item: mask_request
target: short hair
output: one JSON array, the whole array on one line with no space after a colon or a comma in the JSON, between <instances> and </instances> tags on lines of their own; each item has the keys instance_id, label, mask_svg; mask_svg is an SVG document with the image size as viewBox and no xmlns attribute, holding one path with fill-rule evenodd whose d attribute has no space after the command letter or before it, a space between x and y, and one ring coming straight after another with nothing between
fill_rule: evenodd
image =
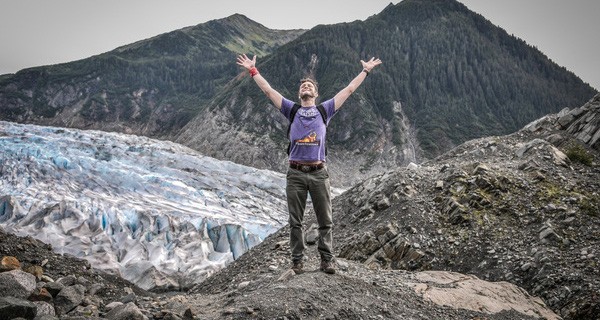
<instances>
[{"instance_id":1,"label":"short hair","mask_svg":"<svg viewBox=\"0 0 600 320\"><path fill-rule=\"evenodd\" d=\"M306 82L309 82L314 85L316 92L318 92L318 82L317 84L316 80L309 78L304 78L300 80L300 85L301 85Z\"/></svg>"}]
</instances>

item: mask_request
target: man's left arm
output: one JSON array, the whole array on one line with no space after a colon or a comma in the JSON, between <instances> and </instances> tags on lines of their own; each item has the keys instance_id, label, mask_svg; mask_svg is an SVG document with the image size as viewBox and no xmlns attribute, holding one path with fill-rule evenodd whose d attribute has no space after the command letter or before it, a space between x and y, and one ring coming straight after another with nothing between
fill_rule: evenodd
<instances>
[{"instance_id":1,"label":"man's left arm","mask_svg":"<svg viewBox=\"0 0 600 320\"><path fill-rule=\"evenodd\" d=\"M382 63L381 59L377 59L373 58L366 62L361 59L361 62L363 69L348 85L334 96L335 110L339 109L350 95L358 88L369 74L373 68Z\"/></svg>"}]
</instances>

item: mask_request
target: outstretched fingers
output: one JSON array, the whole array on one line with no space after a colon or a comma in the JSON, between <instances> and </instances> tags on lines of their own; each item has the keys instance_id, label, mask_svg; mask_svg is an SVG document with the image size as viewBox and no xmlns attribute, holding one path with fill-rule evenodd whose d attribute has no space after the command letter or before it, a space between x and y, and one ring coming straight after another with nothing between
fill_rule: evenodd
<instances>
[{"instance_id":1,"label":"outstretched fingers","mask_svg":"<svg viewBox=\"0 0 600 320\"><path fill-rule=\"evenodd\" d=\"M246 55L247 54L242 54L244 55L238 55L237 60L237 64L240 65L244 65L244 62L247 60L249 60Z\"/></svg>"},{"instance_id":2,"label":"outstretched fingers","mask_svg":"<svg viewBox=\"0 0 600 320\"><path fill-rule=\"evenodd\" d=\"M382 62L379 58L375 59L375 57L372 57L370 61L368 62L374 65L375 66L381 64Z\"/></svg>"},{"instance_id":3,"label":"outstretched fingers","mask_svg":"<svg viewBox=\"0 0 600 320\"><path fill-rule=\"evenodd\" d=\"M256 54L251 61L246 54L241 54L243 55L238 55L237 60L237 64L249 69L254 66L255 66L256 60Z\"/></svg>"},{"instance_id":4,"label":"outstretched fingers","mask_svg":"<svg viewBox=\"0 0 600 320\"><path fill-rule=\"evenodd\" d=\"M360 60L360 61L364 68L365 68L369 71L376 66L382 63L382 61L378 58L372 57L369 61L365 62L364 60Z\"/></svg>"}]
</instances>

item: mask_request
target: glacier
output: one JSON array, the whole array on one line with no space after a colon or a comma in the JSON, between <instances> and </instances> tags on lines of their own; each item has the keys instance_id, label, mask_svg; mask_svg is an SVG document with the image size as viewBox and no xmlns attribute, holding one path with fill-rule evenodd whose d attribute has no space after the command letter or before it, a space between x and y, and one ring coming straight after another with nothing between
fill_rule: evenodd
<instances>
[{"instance_id":1,"label":"glacier","mask_svg":"<svg viewBox=\"0 0 600 320\"><path fill-rule=\"evenodd\" d=\"M29 235L52 245L56 252L87 259L94 268L117 274L145 289L162 290L177 290L189 288L225 266L287 223L287 207L285 199L285 174L249 167L204 156L191 149L175 143L126 134L40 126L0 121L0 228L19 235Z\"/></svg>"}]
</instances>

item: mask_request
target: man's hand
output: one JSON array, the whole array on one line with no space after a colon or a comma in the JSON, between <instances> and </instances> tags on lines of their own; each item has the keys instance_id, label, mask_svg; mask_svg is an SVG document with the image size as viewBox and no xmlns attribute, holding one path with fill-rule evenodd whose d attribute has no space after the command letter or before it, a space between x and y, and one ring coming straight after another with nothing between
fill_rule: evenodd
<instances>
[{"instance_id":1,"label":"man's hand","mask_svg":"<svg viewBox=\"0 0 600 320\"><path fill-rule=\"evenodd\" d=\"M283 99L282 95L271 87L264 77L263 78L255 67L256 63L256 54L252 60L248 58L246 54L242 54L237 56L237 64L245 68L250 71L250 74L256 83L259 87L266 95L277 109L281 109Z\"/></svg>"},{"instance_id":2,"label":"man's hand","mask_svg":"<svg viewBox=\"0 0 600 320\"><path fill-rule=\"evenodd\" d=\"M249 70L254 67L255 67L256 61L256 56L253 56L253 58L251 61L245 54L241 55L238 55L237 62L237 64Z\"/></svg>"},{"instance_id":3,"label":"man's hand","mask_svg":"<svg viewBox=\"0 0 600 320\"><path fill-rule=\"evenodd\" d=\"M375 59L373 56L369 61L366 62L362 60L360 61L364 69L368 72L369 72L376 66L382 63L382 62L379 58Z\"/></svg>"}]
</instances>

